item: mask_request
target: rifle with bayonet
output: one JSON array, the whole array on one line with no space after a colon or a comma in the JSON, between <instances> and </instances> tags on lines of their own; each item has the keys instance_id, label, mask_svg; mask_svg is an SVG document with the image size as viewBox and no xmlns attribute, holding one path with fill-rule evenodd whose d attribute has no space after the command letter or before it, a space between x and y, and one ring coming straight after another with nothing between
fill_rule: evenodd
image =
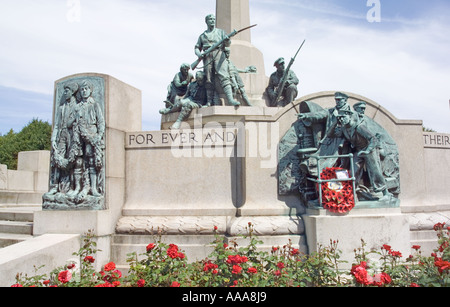
<instances>
[{"instance_id":1,"label":"rifle with bayonet","mask_svg":"<svg viewBox=\"0 0 450 307\"><path fill-rule=\"evenodd\" d=\"M191 69L194 70L205 57L212 52L218 48L223 44L223 42L229 39L230 39L239 33L249 29L256 26L256 24L242 29L240 30L235 30L233 31L229 34L225 36L226 37L212 46L201 55L195 62L191 64Z\"/></svg>"},{"instance_id":2,"label":"rifle with bayonet","mask_svg":"<svg viewBox=\"0 0 450 307\"><path fill-rule=\"evenodd\" d=\"M285 69L285 71L281 80L276 91L277 95L276 94L275 99L272 103L272 105L276 106L278 104L278 100L279 100L286 85L287 77L288 79L289 72L299 52L303 46L305 42L305 39L297 51L294 57L292 58L291 59L288 65Z\"/></svg>"}]
</instances>

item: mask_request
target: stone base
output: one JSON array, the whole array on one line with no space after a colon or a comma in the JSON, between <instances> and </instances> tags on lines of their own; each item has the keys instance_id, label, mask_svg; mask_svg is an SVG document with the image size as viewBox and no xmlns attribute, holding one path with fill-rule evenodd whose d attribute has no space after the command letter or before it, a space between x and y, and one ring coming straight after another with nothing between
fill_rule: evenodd
<instances>
[{"instance_id":1,"label":"stone base","mask_svg":"<svg viewBox=\"0 0 450 307\"><path fill-rule=\"evenodd\" d=\"M108 236L114 233L114 226L113 221L114 216L111 210L89 211L81 210L75 211L45 210L35 212L34 217L33 235L41 235L49 233L58 234L85 234L89 230L93 230L95 235L99 237Z\"/></svg>"},{"instance_id":2,"label":"stone base","mask_svg":"<svg viewBox=\"0 0 450 307\"><path fill-rule=\"evenodd\" d=\"M43 210L101 210L105 209L103 196L98 197L89 195L84 196L83 200L76 201L76 199L72 197L67 196L67 194L61 193L51 194L53 193L45 193L43 196Z\"/></svg>"},{"instance_id":3,"label":"stone base","mask_svg":"<svg viewBox=\"0 0 450 307\"><path fill-rule=\"evenodd\" d=\"M407 257L410 253L411 249L410 244L410 234L408 217L400 212L400 208L357 209L355 208L347 214L342 214L332 213L323 209L308 209L305 215L302 216L306 229L307 240L310 253L318 250L318 245L329 246L330 240L334 240L338 241L338 247L342 252L341 260L348 261L342 265L343 269L349 269L354 261L354 250L362 246L362 239L366 244L365 251L375 250L379 251L383 244L389 244L394 250L402 252L403 257Z\"/></svg>"}]
</instances>

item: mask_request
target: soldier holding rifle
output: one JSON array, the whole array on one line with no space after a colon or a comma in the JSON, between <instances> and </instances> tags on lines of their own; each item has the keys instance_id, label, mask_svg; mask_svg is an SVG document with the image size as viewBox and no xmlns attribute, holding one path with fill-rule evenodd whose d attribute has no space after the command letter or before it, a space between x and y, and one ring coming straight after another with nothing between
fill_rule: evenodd
<instances>
[{"instance_id":1,"label":"soldier holding rifle","mask_svg":"<svg viewBox=\"0 0 450 307\"><path fill-rule=\"evenodd\" d=\"M228 67L227 63L228 63L224 48L229 47L231 43L230 38L240 32L249 29L255 25L251 26L238 31L234 31L227 35L224 30L216 28L216 18L212 13L204 18L208 28L199 37L196 45L195 46L195 53L199 59L190 66L194 70L202 59L203 61L203 68L206 80L207 105L212 105L213 103L215 86L214 78L217 77L222 88L230 105L237 106L241 104L234 99L232 86Z\"/></svg>"},{"instance_id":2,"label":"soldier holding rifle","mask_svg":"<svg viewBox=\"0 0 450 307\"><path fill-rule=\"evenodd\" d=\"M293 102L296 97L297 97L298 93L297 85L299 84L299 80L296 75L291 69L297 55L305 42L304 40L296 54L291 60L286 69L284 58L280 58L275 61L274 66L278 69L270 77L268 86L266 89L266 93L269 98L271 107L276 107L278 106L283 107Z\"/></svg>"}]
</instances>

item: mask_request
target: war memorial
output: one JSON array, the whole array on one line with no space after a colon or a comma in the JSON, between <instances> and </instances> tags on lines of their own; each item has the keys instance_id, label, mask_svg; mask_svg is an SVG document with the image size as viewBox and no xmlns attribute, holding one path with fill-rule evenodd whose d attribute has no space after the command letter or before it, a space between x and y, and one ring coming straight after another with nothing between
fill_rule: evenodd
<instances>
[{"instance_id":1,"label":"war memorial","mask_svg":"<svg viewBox=\"0 0 450 307\"><path fill-rule=\"evenodd\" d=\"M52 146L52 152L21 153L18 172L0 168L0 201L3 210L34 205L31 238L0 249L0 267L2 271L1 285L10 285L17 272L30 272L33 264L53 266L64 264L79 246L79 237L89 230L94 231L101 252L97 255L99 266L111 261L125 268L127 253L144 249L153 235L160 233L165 241L177 243L192 260L206 258L211 251L209 245L217 231L226 241L241 240L250 222L266 250L290 242L303 253L311 253L321 244L328 244L330 240L339 240L344 259L351 261L354 250L363 238L369 249L388 243L407 256L415 243L430 251L436 242L432 229L436 222L448 222L450 218L450 134L423 132L422 121L398 119L380 104L358 94L333 90L303 95L298 78L291 67L309 43L299 40L299 50L290 57L274 59L274 72L265 73L263 53L251 43L251 25L248 1L217 0L216 14L205 16L205 29L197 29L200 39L192 43L194 52L186 57L194 62L181 65L161 102L161 131L142 131L141 90L111 76L100 73L75 73L55 81Z\"/></svg>"}]
</instances>

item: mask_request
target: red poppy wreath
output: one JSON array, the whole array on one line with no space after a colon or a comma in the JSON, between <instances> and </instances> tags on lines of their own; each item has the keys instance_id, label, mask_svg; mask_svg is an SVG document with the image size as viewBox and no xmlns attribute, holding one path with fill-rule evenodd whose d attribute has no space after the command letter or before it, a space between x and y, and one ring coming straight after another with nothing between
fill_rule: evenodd
<instances>
[{"instance_id":1,"label":"red poppy wreath","mask_svg":"<svg viewBox=\"0 0 450 307\"><path fill-rule=\"evenodd\" d=\"M339 182L326 182L322 183L322 198L323 208L335 213L346 213L352 210L355 206L355 202L353 193L353 189L351 181L341 181ZM341 168L333 167L335 168L324 168L320 176L321 180L337 179L336 172L345 172L347 171Z\"/></svg>"}]
</instances>

